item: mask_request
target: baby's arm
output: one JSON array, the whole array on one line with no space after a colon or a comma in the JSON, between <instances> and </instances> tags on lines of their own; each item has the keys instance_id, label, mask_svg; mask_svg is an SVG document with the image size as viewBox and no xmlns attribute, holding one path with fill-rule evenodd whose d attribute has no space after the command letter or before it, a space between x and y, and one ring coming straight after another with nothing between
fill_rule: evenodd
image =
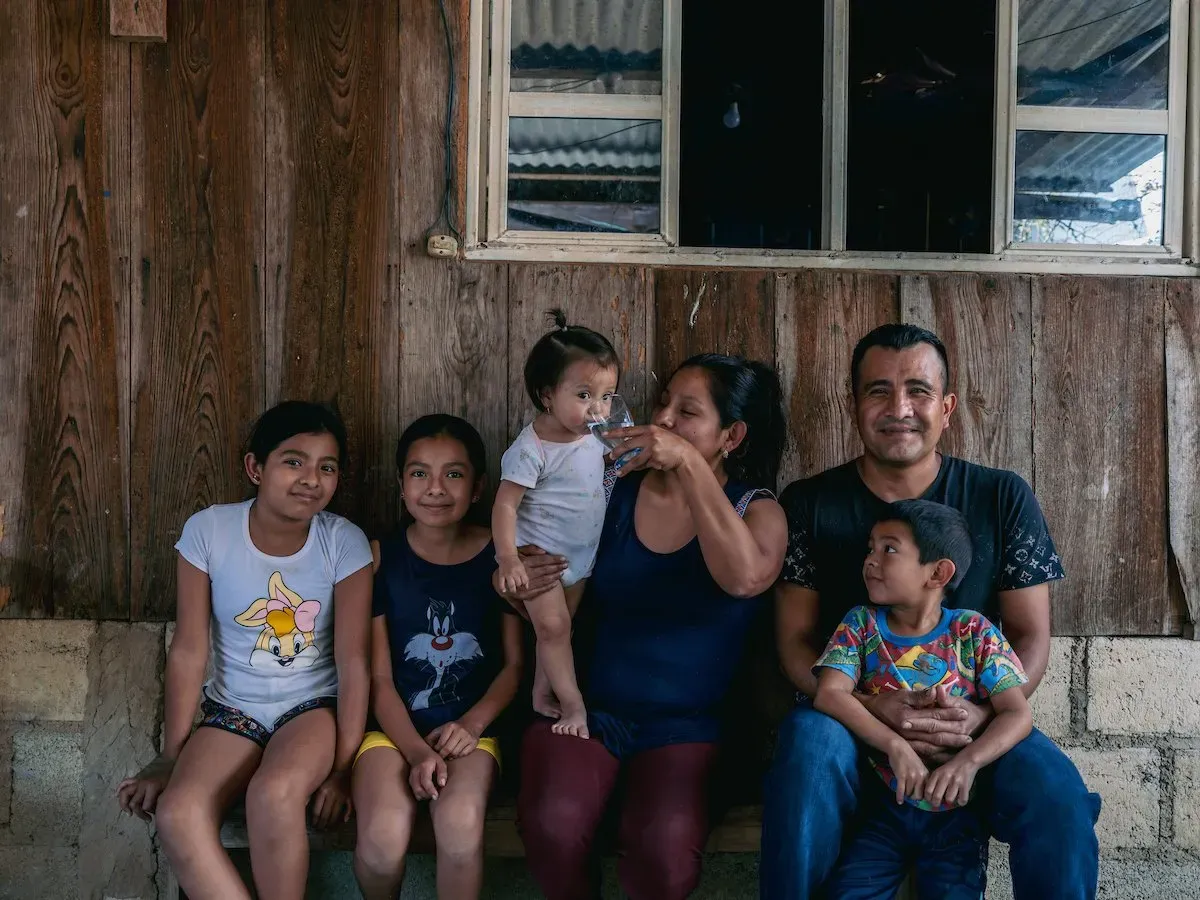
<instances>
[{"instance_id":1,"label":"baby's arm","mask_svg":"<svg viewBox=\"0 0 1200 900\"><path fill-rule=\"evenodd\" d=\"M921 799L923 782L928 772L918 755L901 736L871 714L854 696L855 683L847 674L834 669L821 667L814 706L817 710L837 720L868 745L886 754L897 781L897 802L902 802L905 796Z\"/></svg>"},{"instance_id":2,"label":"baby's arm","mask_svg":"<svg viewBox=\"0 0 1200 900\"><path fill-rule=\"evenodd\" d=\"M526 487L504 479L499 486L492 510L492 531L499 569L500 588L502 593L527 587L529 579L518 553L516 537L517 511L526 491Z\"/></svg>"},{"instance_id":3,"label":"baby's arm","mask_svg":"<svg viewBox=\"0 0 1200 900\"><path fill-rule=\"evenodd\" d=\"M980 736L960 751L949 761L934 771L927 782L926 794L930 801L939 804L944 802L965 805L969 797L975 775L983 767L993 762L1030 734L1032 727L1032 715L1027 699L1021 690L1010 688L989 697L995 715Z\"/></svg>"}]
</instances>

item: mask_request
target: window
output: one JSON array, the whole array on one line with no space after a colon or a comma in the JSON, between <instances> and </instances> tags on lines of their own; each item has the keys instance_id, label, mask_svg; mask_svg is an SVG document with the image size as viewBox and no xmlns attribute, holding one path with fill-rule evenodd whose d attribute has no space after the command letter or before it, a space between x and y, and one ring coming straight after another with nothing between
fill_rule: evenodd
<instances>
[{"instance_id":1,"label":"window","mask_svg":"<svg viewBox=\"0 0 1200 900\"><path fill-rule=\"evenodd\" d=\"M963 259L1005 263L1174 262L1185 258L1184 210L1188 0L830 0L823 4L773 0L750 4L672 0L473 0L467 247L469 256L616 260L643 254L661 260L820 263L824 260L883 261Z\"/></svg>"}]
</instances>

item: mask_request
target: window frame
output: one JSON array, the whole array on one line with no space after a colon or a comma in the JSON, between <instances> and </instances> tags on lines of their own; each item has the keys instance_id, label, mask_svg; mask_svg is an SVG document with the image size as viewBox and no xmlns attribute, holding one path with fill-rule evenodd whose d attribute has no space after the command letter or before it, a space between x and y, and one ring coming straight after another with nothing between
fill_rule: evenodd
<instances>
[{"instance_id":1,"label":"window frame","mask_svg":"<svg viewBox=\"0 0 1200 900\"><path fill-rule=\"evenodd\" d=\"M822 246L820 250L678 247L679 115L683 0L663 0L662 127L660 233L630 235L506 230L508 120L516 96L520 110L598 118L608 104L613 115L625 116L649 95L540 94L508 91L512 0L471 0L469 25L468 114L464 255L467 259L738 267L813 268L904 271L1051 272L1123 275L1200 275L1200 174L1200 35L1200 0L1171 0L1167 109L1133 110L1088 107L1024 107L1017 105L1018 0L997 0L997 38L994 125L992 252L984 254L852 251L845 248L849 14L850 0L825 0L825 89L823 104ZM1163 245L1036 244L1012 242L1015 194L1015 139L1018 130L1078 131L1088 133L1164 133L1166 150L1165 183L1183 188L1163 191Z\"/></svg>"}]
</instances>

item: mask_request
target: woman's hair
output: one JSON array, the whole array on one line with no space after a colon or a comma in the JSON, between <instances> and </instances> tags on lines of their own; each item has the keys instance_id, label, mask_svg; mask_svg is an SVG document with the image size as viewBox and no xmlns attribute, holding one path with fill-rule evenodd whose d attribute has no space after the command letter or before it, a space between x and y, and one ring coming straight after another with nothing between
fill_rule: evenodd
<instances>
[{"instance_id":1,"label":"woman's hair","mask_svg":"<svg viewBox=\"0 0 1200 900\"><path fill-rule=\"evenodd\" d=\"M280 403L264 412L254 424L248 444L248 451L260 465L265 465L268 456L285 441L298 434L331 434L338 447L339 466L345 466L347 455L347 440L345 427L338 413L326 405L307 401L289 400Z\"/></svg>"},{"instance_id":2,"label":"woman's hair","mask_svg":"<svg viewBox=\"0 0 1200 900\"><path fill-rule=\"evenodd\" d=\"M582 359L592 359L600 366L617 368L619 378L619 359L613 346L606 337L586 327L568 324L562 309L551 309L547 314L554 324L553 330L542 336L529 352L524 368L524 379L528 395L538 412L546 412L541 393L556 388L569 364Z\"/></svg>"},{"instance_id":3,"label":"woman's hair","mask_svg":"<svg viewBox=\"0 0 1200 900\"><path fill-rule=\"evenodd\" d=\"M416 442L424 439L445 436L455 440L464 446L476 481L486 476L486 451L484 443L477 430L469 423L460 417L448 414L428 414L413 421L403 432L397 444L395 460L397 472L402 475L410 449Z\"/></svg>"},{"instance_id":4,"label":"woman's hair","mask_svg":"<svg viewBox=\"0 0 1200 900\"><path fill-rule=\"evenodd\" d=\"M738 420L746 424L746 436L724 463L725 470L731 479L746 482L755 487L774 489L786 437L786 426L782 403L782 391L776 371L766 363L718 354L702 354L691 357L680 365L676 372L689 368L701 369L707 374L712 400L718 411L722 428L727 428Z\"/></svg>"}]
</instances>

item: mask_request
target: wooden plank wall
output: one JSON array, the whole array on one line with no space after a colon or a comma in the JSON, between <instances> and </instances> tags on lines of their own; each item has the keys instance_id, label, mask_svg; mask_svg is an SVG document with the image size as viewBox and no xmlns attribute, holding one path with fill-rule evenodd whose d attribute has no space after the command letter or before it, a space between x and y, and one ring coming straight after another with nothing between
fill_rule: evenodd
<instances>
[{"instance_id":1,"label":"wooden plank wall","mask_svg":"<svg viewBox=\"0 0 1200 900\"><path fill-rule=\"evenodd\" d=\"M776 363L792 427L781 484L858 454L849 389L849 355L857 338L883 321L913 321L935 329L947 344L960 406L945 446L949 452L1015 470L1035 485L1070 575L1054 592L1054 627L1059 634L1180 634L1200 612L1196 422L1200 420L1200 288L1194 282L1142 279L695 270L446 262L424 254L425 235L443 206L444 40L437 4L245 2L232 14L217 0L172 0L165 44L131 43L110 38L103 0L0 3L0 79L15 88L0 109L0 310L0 615L159 619L173 615L173 541L192 510L246 495L239 462L248 425L265 406L289 396L336 403L350 426L352 458L335 505L374 533L392 527L398 496L391 455L402 426L426 411L465 415L485 436L492 466L529 413L520 375L525 355L552 305L611 336L623 357L623 387L643 420L672 368L694 352L738 352ZM453 41L461 46L466 2L449 4ZM451 219L462 209L462 183L451 189ZM451 145L461 163L461 130ZM466 71L454 73L462 97Z\"/></svg>"}]
</instances>

